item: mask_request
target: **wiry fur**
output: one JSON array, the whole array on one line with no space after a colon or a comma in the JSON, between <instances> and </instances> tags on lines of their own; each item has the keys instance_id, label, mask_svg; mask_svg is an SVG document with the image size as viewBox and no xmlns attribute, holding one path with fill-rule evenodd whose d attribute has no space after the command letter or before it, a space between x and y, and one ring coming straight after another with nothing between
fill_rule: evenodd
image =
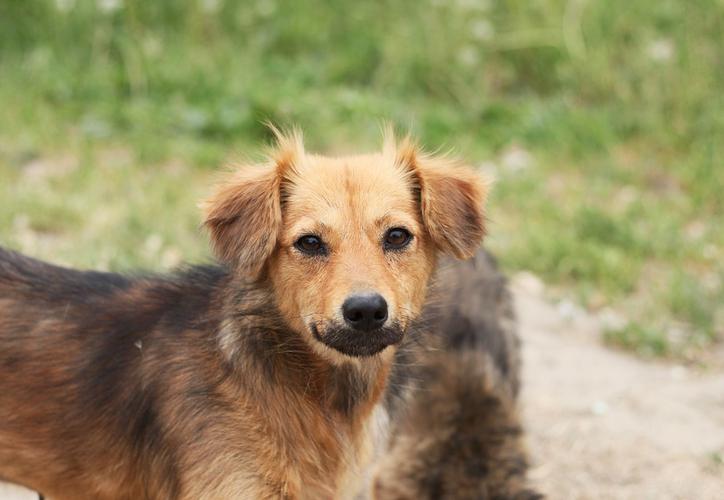
<instances>
[{"instance_id":1,"label":"wiry fur","mask_svg":"<svg viewBox=\"0 0 724 500\"><path fill-rule=\"evenodd\" d=\"M418 337L409 337L397 353L397 360L386 397L392 423L389 448L376 468L377 475L373 489L375 498L389 500L418 499L490 499L531 500L543 498L526 485L527 461L522 428L516 405L520 372L519 341L516 333L512 300L503 278L491 256L480 250L474 258L466 262L446 262L442 264L424 315L425 328Z\"/></svg>"}]
</instances>

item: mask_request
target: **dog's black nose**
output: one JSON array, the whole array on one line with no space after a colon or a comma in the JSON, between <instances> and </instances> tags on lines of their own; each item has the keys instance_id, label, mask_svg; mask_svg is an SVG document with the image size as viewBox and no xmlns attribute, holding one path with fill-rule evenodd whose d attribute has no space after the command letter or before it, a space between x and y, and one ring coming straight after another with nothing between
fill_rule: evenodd
<instances>
[{"instance_id":1,"label":"dog's black nose","mask_svg":"<svg viewBox=\"0 0 724 500\"><path fill-rule=\"evenodd\" d=\"M354 295L346 299L342 307L343 316L348 325L357 330L364 331L371 331L381 327L386 321L388 314L388 308L387 303L381 295L375 294Z\"/></svg>"}]
</instances>

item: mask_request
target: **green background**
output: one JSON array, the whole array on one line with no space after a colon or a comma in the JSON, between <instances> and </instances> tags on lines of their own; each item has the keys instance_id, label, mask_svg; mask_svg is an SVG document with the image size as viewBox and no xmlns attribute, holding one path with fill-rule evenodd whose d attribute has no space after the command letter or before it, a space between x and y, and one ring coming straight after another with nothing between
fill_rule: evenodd
<instances>
[{"instance_id":1,"label":"green background","mask_svg":"<svg viewBox=\"0 0 724 500\"><path fill-rule=\"evenodd\" d=\"M116 270L169 268L184 260L196 262L209 258L196 203L207 194L221 166L258 154L270 140L262 121L303 127L309 149L338 153L378 148L382 121L413 131L429 149L450 148L498 179L490 207L490 236L487 243L509 271L529 270L544 279L553 297L569 297L594 313L612 310L626 320L604 334L605 341L640 353L696 360L722 333L724 293L724 164L724 0L704 0L354 1L3 0L0 4L0 243L55 262Z\"/></svg>"}]
</instances>

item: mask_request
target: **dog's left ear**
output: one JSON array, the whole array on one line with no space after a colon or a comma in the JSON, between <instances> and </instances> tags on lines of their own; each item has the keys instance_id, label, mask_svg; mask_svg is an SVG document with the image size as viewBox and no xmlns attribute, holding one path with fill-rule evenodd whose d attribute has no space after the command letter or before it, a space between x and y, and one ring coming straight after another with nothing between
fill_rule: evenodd
<instances>
[{"instance_id":1,"label":"dog's left ear","mask_svg":"<svg viewBox=\"0 0 724 500\"><path fill-rule=\"evenodd\" d=\"M485 234L485 216L484 207L489 189L490 181L471 168L450 157L427 154L420 151L408 137L397 149L397 163L410 170L415 180L419 193L420 206L423 222L434 243L441 251L462 259L472 257L479 247Z\"/></svg>"},{"instance_id":2,"label":"dog's left ear","mask_svg":"<svg viewBox=\"0 0 724 500\"><path fill-rule=\"evenodd\" d=\"M218 259L232 267L235 271L246 279L252 281L259 279L266 263L276 246L282 220L281 205L281 190L282 180L287 170L291 168L303 153L301 138L297 132L286 137L273 128L271 130L277 135L278 147L272 154L268 164L242 168L227 181L219 186L216 193L202 205L205 213L204 225L209 229L213 250Z\"/></svg>"}]
</instances>

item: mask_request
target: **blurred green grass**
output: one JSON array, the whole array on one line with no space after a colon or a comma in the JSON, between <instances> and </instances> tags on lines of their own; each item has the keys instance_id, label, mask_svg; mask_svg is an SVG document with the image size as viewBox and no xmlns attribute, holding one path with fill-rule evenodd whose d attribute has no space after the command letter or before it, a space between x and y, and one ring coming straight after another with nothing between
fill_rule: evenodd
<instances>
[{"instance_id":1,"label":"blurred green grass","mask_svg":"<svg viewBox=\"0 0 724 500\"><path fill-rule=\"evenodd\" d=\"M114 269L171 267L182 258L193 261L209 258L195 203L208 192L217 166L256 151L269 137L261 121L301 125L311 149L333 151L376 148L382 119L412 130L430 147L453 147L499 179L490 208L491 228L488 243L509 270L528 269L595 312L612 308L629 320L608 330L605 340L643 354L694 358L723 332L724 216L724 1L614 0L395 1L357 2L342 0L277 1L3 0L0 11L0 243L58 262Z\"/></svg>"}]
</instances>

